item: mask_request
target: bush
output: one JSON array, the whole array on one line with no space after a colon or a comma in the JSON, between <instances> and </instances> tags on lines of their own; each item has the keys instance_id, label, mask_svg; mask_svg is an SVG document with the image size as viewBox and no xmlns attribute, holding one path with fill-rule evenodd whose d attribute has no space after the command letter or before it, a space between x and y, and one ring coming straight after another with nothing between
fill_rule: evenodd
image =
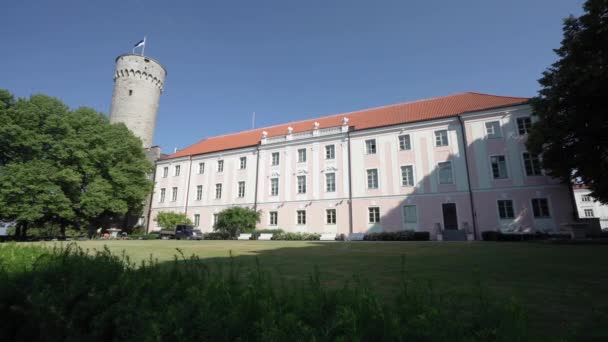
<instances>
[{"instance_id":1,"label":"bush","mask_svg":"<svg viewBox=\"0 0 608 342\"><path fill-rule=\"evenodd\" d=\"M129 238L133 240L149 240L160 239L160 235L156 233L152 233L148 234L134 234L128 235L128 239Z\"/></svg>"},{"instance_id":2,"label":"bush","mask_svg":"<svg viewBox=\"0 0 608 342\"><path fill-rule=\"evenodd\" d=\"M566 240L571 238L569 234L551 234L538 232L534 233L503 233L499 231L482 231L482 240L487 241L530 241L537 240L560 239L566 239Z\"/></svg>"},{"instance_id":3,"label":"bush","mask_svg":"<svg viewBox=\"0 0 608 342\"><path fill-rule=\"evenodd\" d=\"M274 234L272 240L280 240L301 241L309 241L320 240L321 235L316 233L289 232L280 232L282 233L278 233Z\"/></svg>"},{"instance_id":4,"label":"bush","mask_svg":"<svg viewBox=\"0 0 608 342\"><path fill-rule=\"evenodd\" d=\"M206 240L231 240L236 239L229 234L231 233L225 232L211 232L209 233L204 233L203 235L203 239Z\"/></svg>"},{"instance_id":5,"label":"bush","mask_svg":"<svg viewBox=\"0 0 608 342\"><path fill-rule=\"evenodd\" d=\"M285 232L281 229L262 229L260 230L256 230L252 232L253 239L258 239L261 234L273 234L273 236L276 234L283 233Z\"/></svg>"},{"instance_id":6,"label":"bush","mask_svg":"<svg viewBox=\"0 0 608 342\"><path fill-rule=\"evenodd\" d=\"M364 240L369 241L426 241L430 240L430 232L400 231L397 232L389 232L369 233L364 236Z\"/></svg>"},{"instance_id":7,"label":"bush","mask_svg":"<svg viewBox=\"0 0 608 342\"><path fill-rule=\"evenodd\" d=\"M260 267L249 273L240 272L234 262L229 263L228 269L211 268L195 257L184 258L160 265L152 260L137 267L105 250L90 254L73 246L52 251L37 247L21 247L14 245L0 247L0 261L21 265L16 268L0 267L0 330L0 341L60 341L152 340L161 341L232 341L236 340L267 341L291 340L296 341L366 341L370 340L455 341L535 340L529 333L526 315L517 303L499 303L486 296L483 290L463 296L443 296L425 282L416 282L402 275L400 289L393 299L382 303L365 281L359 280L335 290L322 286L318 271L311 274L308 282L278 287Z\"/></svg>"},{"instance_id":8,"label":"bush","mask_svg":"<svg viewBox=\"0 0 608 342\"><path fill-rule=\"evenodd\" d=\"M228 233L232 237L236 237L241 233L250 233L255 229L256 223L260 222L260 212L252 209L239 207L233 207L221 211L218 215L217 222L214 227L215 231Z\"/></svg>"}]
</instances>

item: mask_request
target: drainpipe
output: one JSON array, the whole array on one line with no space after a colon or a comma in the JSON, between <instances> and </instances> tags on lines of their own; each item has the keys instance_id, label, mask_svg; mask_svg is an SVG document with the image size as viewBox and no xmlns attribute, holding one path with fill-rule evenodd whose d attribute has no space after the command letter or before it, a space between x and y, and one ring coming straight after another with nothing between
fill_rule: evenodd
<instances>
[{"instance_id":1,"label":"drainpipe","mask_svg":"<svg viewBox=\"0 0 608 342\"><path fill-rule=\"evenodd\" d=\"M185 213L187 217L188 210L189 192L190 188L190 184L192 167L192 156L190 156L189 159L189 169L187 181L187 185L185 203Z\"/></svg>"},{"instance_id":2,"label":"drainpipe","mask_svg":"<svg viewBox=\"0 0 608 342\"><path fill-rule=\"evenodd\" d=\"M254 199L254 203L253 207L254 211L257 211L258 188L259 166L260 150L260 146L258 143L256 150L256 165L255 180Z\"/></svg>"},{"instance_id":3,"label":"drainpipe","mask_svg":"<svg viewBox=\"0 0 608 342\"><path fill-rule=\"evenodd\" d=\"M460 123L463 143L463 147L467 179L469 195L470 203L472 218L474 240L478 240L477 234L476 211L474 205L473 193L472 189L468 157L467 153L468 145L466 134L466 129L462 117L458 114L458 119Z\"/></svg>"},{"instance_id":4,"label":"drainpipe","mask_svg":"<svg viewBox=\"0 0 608 342\"><path fill-rule=\"evenodd\" d=\"M154 162L154 166L152 175L153 187L152 192L149 196L149 201L147 209L146 226L146 234L150 233L149 232L150 221L152 204L154 192L156 185L155 179L158 160L157 160L155 161Z\"/></svg>"},{"instance_id":5,"label":"drainpipe","mask_svg":"<svg viewBox=\"0 0 608 342\"><path fill-rule=\"evenodd\" d=\"M347 132L347 140L348 162L348 177L349 183L348 194L349 200L348 198L349 210L349 234L353 234L353 216L352 193L352 179L351 175L352 175L351 169L352 171L351 164L351 149L350 132L350 128Z\"/></svg>"}]
</instances>

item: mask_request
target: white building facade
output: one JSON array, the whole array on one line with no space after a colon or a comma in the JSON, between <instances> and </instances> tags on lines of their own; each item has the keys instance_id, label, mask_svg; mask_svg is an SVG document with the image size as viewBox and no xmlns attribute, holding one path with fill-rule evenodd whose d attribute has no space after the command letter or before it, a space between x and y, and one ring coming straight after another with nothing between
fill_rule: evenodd
<instances>
[{"instance_id":1,"label":"white building facade","mask_svg":"<svg viewBox=\"0 0 608 342\"><path fill-rule=\"evenodd\" d=\"M216 213L232 206L246 206L262 212L259 228L277 228L290 231L345 234L403 230L428 231L433 238L447 230L468 232L479 238L483 230L526 231L558 231L560 226L573 221L573 208L567 187L544 174L537 157L526 152L525 143L532 118L527 99L470 93L366 110L271 127L207 139L157 162L149 231L158 230L153 219L159 211L185 212L202 231L212 231Z\"/></svg>"},{"instance_id":2,"label":"white building facade","mask_svg":"<svg viewBox=\"0 0 608 342\"><path fill-rule=\"evenodd\" d=\"M598 218L601 226L602 230L608 229L608 205L605 205L596 200L590 195L591 191L584 186L579 186L575 185L573 188L574 194L575 199L579 217L585 219L594 218Z\"/></svg>"}]
</instances>

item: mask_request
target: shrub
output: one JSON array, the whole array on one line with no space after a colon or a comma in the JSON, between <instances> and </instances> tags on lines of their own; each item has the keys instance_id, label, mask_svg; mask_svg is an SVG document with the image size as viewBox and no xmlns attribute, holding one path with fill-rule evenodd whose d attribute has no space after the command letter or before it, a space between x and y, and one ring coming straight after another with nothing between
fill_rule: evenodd
<instances>
[{"instance_id":1,"label":"shrub","mask_svg":"<svg viewBox=\"0 0 608 342\"><path fill-rule=\"evenodd\" d=\"M165 229L174 229L177 225L182 224L187 224L191 226L192 222L185 213L165 212L158 212L158 213L154 220L157 222L159 226Z\"/></svg>"},{"instance_id":2,"label":"shrub","mask_svg":"<svg viewBox=\"0 0 608 342\"><path fill-rule=\"evenodd\" d=\"M323 287L318 272L311 274L308 282L277 286L259 266L251 273L241 273L233 261L226 270L210 267L195 257L185 258L162 264L151 261L136 267L126 259L118 257L105 250L90 254L72 246L52 251L37 247L8 246L0 247L0 260L22 265L18 268L0 267L0 333L0 340L30 341L41 340L98 341L112 340L231 341L236 340L351 341L383 340L442 341L456 341L535 340L529 333L526 315L517 303L498 303L481 291L465 296L443 296L425 282L417 282L402 276L400 288L393 299L383 304L365 281L357 280L336 290Z\"/></svg>"},{"instance_id":3,"label":"shrub","mask_svg":"<svg viewBox=\"0 0 608 342\"><path fill-rule=\"evenodd\" d=\"M482 239L485 241L530 241L537 240L560 239L569 239L571 238L569 234L551 234L538 232L534 233L504 233L497 231L482 231Z\"/></svg>"},{"instance_id":4,"label":"shrub","mask_svg":"<svg viewBox=\"0 0 608 342\"><path fill-rule=\"evenodd\" d=\"M134 234L128 235L128 238L135 240L149 240L160 239L160 235L156 233L151 233L149 234Z\"/></svg>"},{"instance_id":5,"label":"shrub","mask_svg":"<svg viewBox=\"0 0 608 342\"><path fill-rule=\"evenodd\" d=\"M232 207L219 212L217 222L214 227L214 231L224 232L228 233L231 237L235 237L242 233L247 233L251 232L255 229L256 223L260 222L260 212L252 209L239 207Z\"/></svg>"},{"instance_id":6,"label":"shrub","mask_svg":"<svg viewBox=\"0 0 608 342\"><path fill-rule=\"evenodd\" d=\"M260 230L254 230L252 234L253 239L258 239L261 234L273 234L273 236L276 234L285 232L281 229L262 229Z\"/></svg>"},{"instance_id":7,"label":"shrub","mask_svg":"<svg viewBox=\"0 0 608 342\"><path fill-rule=\"evenodd\" d=\"M206 240L233 240L234 238L227 232L212 232L208 233L204 233L203 235L203 239Z\"/></svg>"},{"instance_id":8,"label":"shrub","mask_svg":"<svg viewBox=\"0 0 608 342\"><path fill-rule=\"evenodd\" d=\"M400 231L397 232L387 232L369 233L364 236L364 240L369 241L426 241L430 240L430 232Z\"/></svg>"},{"instance_id":9,"label":"shrub","mask_svg":"<svg viewBox=\"0 0 608 342\"><path fill-rule=\"evenodd\" d=\"M282 233L277 233L273 235L273 240L281 240L302 241L309 241L320 240L321 235L316 233L291 232L280 232Z\"/></svg>"}]
</instances>

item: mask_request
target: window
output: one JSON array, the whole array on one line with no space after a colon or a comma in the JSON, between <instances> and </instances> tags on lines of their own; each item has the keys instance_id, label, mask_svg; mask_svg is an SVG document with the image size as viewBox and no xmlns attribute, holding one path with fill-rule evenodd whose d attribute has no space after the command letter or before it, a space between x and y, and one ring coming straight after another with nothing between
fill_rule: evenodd
<instances>
[{"instance_id":1,"label":"window","mask_svg":"<svg viewBox=\"0 0 608 342\"><path fill-rule=\"evenodd\" d=\"M546 218L550 217L549 207L548 204L548 200L545 198L534 198L533 200L532 198L532 203L533 213L535 218Z\"/></svg>"},{"instance_id":2,"label":"window","mask_svg":"<svg viewBox=\"0 0 608 342\"><path fill-rule=\"evenodd\" d=\"M367 185L368 189L377 189L378 187L378 173L377 169L369 169L371 170L367 170Z\"/></svg>"},{"instance_id":3,"label":"window","mask_svg":"<svg viewBox=\"0 0 608 342\"><path fill-rule=\"evenodd\" d=\"M325 175L326 181L326 192L334 192L336 191L335 174L336 173L328 173Z\"/></svg>"},{"instance_id":4,"label":"window","mask_svg":"<svg viewBox=\"0 0 608 342\"><path fill-rule=\"evenodd\" d=\"M177 193L178 189L177 187L173 187L172 190L172 197L171 201L176 201L177 199Z\"/></svg>"},{"instance_id":5,"label":"window","mask_svg":"<svg viewBox=\"0 0 608 342\"><path fill-rule=\"evenodd\" d=\"M326 224L336 224L336 209L327 209L326 212Z\"/></svg>"},{"instance_id":6,"label":"window","mask_svg":"<svg viewBox=\"0 0 608 342\"><path fill-rule=\"evenodd\" d=\"M442 184L452 184L453 182L452 165L450 161L446 161L448 162L444 162L438 163L439 173L438 171L439 177L439 183Z\"/></svg>"},{"instance_id":7,"label":"window","mask_svg":"<svg viewBox=\"0 0 608 342\"><path fill-rule=\"evenodd\" d=\"M219 214L215 213L213 215L213 227L215 227L217 223L219 218Z\"/></svg>"},{"instance_id":8,"label":"window","mask_svg":"<svg viewBox=\"0 0 608 342\"><path fill-rule=\"evenodd\" d=\"M410 136L408 133L407 135L403 135L399 136L399 149L402 150L411 150L411 145Z\"/></svg>"},{"instance_id":9,"label":"window","mask_svg":"<svg viewBox=\"0 0 608 342\"><path fill-rule=\"evenodd\" d=\"M417 222L417 214L416 205L404 205L403 208L404 223L409 224L407 223L413 224L411 223L416 224Z\"/></svg>"},{"instance_id":10,"label":"window","mask_svg":"<svg viewBox=\"0 0 608 342\"><path fill-rule=\"evenodd\" d=\"M500 126L500 122L498 121L494 121L490 122L485 122L486 131L488 138L498 138L502 137Z\"/></svg>"},{"instance_id":11,"label":"window","mask_svg":"<svg viewBox=\"0 0 608 342\"><path fill-rule=\"evenodd\" d=\"M239 181L238 184L238 197L241 198L245 197L245 182L243 181Z\"/></svg>"},{"instance_id":12,"label":"window","mask_svg":"<svg viewBox=\"0 0 608 342\"><path fill-rule=\"evenodd\" d=\"M298 192L299 194L303 194L306 193L306 176L297 176L297 186Z\"/></svg>"},{"instance_id":13,"label":"window","mask_svg":"<svg viewBox=\"0 0 608 342\"><path fill-rule=\"evenodd\" d=\"M162 203L166 200L165 199L166 189L165 188L161 188L160 191L160 195L159 202Z\"/></svg>"},{"instance_id":14,"label":"window","mask_svg":"<svg viewBox=\"0 0 608 342\"><path fill-rule=\"evenodd\" d=\"M491 156L490 158L493 178L496 179L503 179L508 178L506 160L504 156L500 155L501 156Z\"/></svg>"},{"instance_id":15,"label":"window","mask_svg":"<svg viewBox=\"0 0 608 342\"><path fill-rule=\"evenodd\" d=\"M584 209L584 216L587 217L594 217L594 214L593 209Z\"/></svg>"},{"instance_id":16,"label":"window","mask_svg":"<svg viewBox=\"0 0 608 342\"><path fill-rule=\"evenodd\" d=\"M175 165L174 170L174 176L178 176L180 175L181 167L180 165Z\"/></svg>"},{"instance_id":17,"label":"window","mask_svg":"<svg viewBox=\"0 0 608 342\"><path fill-rule=\"evenodd\" d=\"M530 117L520 117L516 119L518 130L519 135L524 135L528 133L531 127L531 121Z\"/></svg>"},{"instance_id":18,"label":"window","mask_svg":"<svg viewBox=\"0 0 608 342\"><path fill-rule=\"evenodd\" d=\"M278 212L276 211L271 211L270 214L270 225L272 225L274 226L278 224Z\"/></svg>"},{"instance_id":19,"label":"window","mask_svg":"<svg viewBox=\"0 0 608 342\"><path fill-rule=\"evenodd\" d=\"M196 200L201 200L202 198L203 190L203 186L201 185L197 185L196 190Z\"/></svg>"},{"instance_id":20,"label":"window","mask_svg":"<svg viewBox=\"0 0 608 342\"><path fill-rule=\"evenodd\" d=\"M196 227L198 227L200 224L200 214L194 214L194 224L192 224Z\"/></svg>"},{"instance_id":21,"label":"window","mask_svg":"<svg viewBox=\"0 0 608 342\"><path fill-rule=\"evenodd\" d=\"M401 166L401 168L402 186L414 186L414 181L413 166L409 165L410 166Z\"/></svg>"},{"instance_id":22,"label":"window","mask_svg":"<svg viewBox=\"0 0 608 342\"><path fill-rule=\"evenodd\" d=\"M325 159L335 159L335 146L333 145L329 145L325 146Z\"/></svg>"},{"instance_id":23,"label":"window","mask_svg":"<svg viewBox=\"0 0 608 342\"><path fill-rule=\"evenodd\" d=\"M370 139L365 141L366 150L366 154L376 154L376 140L374 139Z\"/></svg>"},{"instance_id":24,"label":"window","mask_svg":"<svg viewBox=\"0 0 608 342\"><path fill-rule=\"evenodd\" d=\"M444 146L448 146L448 137L447 130L439 130L434 132L435 136L435 146L438 147Z\"/></svg>"},{"instance_id":25,"label":"window","mask_svg":"<svg viewBox=\"0 0 608 342\"><path fill-rule=\"evenodd\" d=\"M205 163L204 162L200 162L198 165L198 174L203 174L204 172L205 167Z\"/></svg>"},{"instance_id":26,"label":"window","mask_svg":"<svg viewBox=\"0 0 608 342\"><path fill-rule=\"evenodd\" d=\"M129 96L132 96L133 92L134 91L130 89L128 93L129 93Z\"/></svg>"},{"instance_id":27,"label":"window","mask_svg":"<svg viewBox=\"0 0 608 342\"><path fill-rule=\"evenodd\" d=\"M590 202L591 200L591 196L587 195L582 195L581 198L583 202Z\"/></svg>"},{"instance_id":28,"label":"window","mask_svg":"<svg viewBox=\"0 0 608 342\"><path fill-rule=\"evenodd\" d=\"M527 176L535 176L542 175L542 170L540 165L540 161L538 157L538 155L531 154L527 152L526 151L523 155L524 164L525 170Z\"/></svg>"},{"instance_id":29,"label":"window","mask_svg":"<svg viewBox=\"0 0 608 342\"><path fill-rule=\"evenodd\" d=\"M246 169L246 165L247 159L246 157L240 157L240 169Z\"/></svg>"},{"instance_id":30,"label":"window","mask_svg":"<svg viewBox=\"0 0 608 342\"><path fill-rule=\"evenodd\" d=\"M216 183L215 198L217 199L221 199L222 195L222 184L218 183L217 185Z\"/></svg>"},{"instance_id":31,"label":"window","mask_svg":"<svg viewBox=\"0 0 608 342\"><path fill-rule=\"evenodd\" d=\"M306 224L306 211L304 210L297 210L297 223L298 225L302 225Z\"/></svg>"},{"instance_id":32,"label":"window","mask_svg":"<svg viewBox=\"0 0 608 342\"><path fill-rule=\"evenodd\" d=\"M223 172L224 166L224 161L222 160L218 160L217 165L217 172Z\"/></svg>"},{"instance_id":33,"label":"window","mask_svg":"<svg viewBox=\"0 0 608 342\"><path fill-rule=\"evenodd\" d=\"M164 167L163 170L162 178L167 178L168 176L168 169L169 169L168 167Z\"/></svg>"},{"instance_id":34,"label":"window","mask_svg":"<svg viewBox=\"0 0 608 342\"><path fill-rule=\"evenodd\" d=\"M298 163L302 163L306 162L306 149L298 149Z\"/></svg>"},{"instance_id":35,"label":"window","mask_svg":"<svg viewBox=\"0 0 608 342\"><path fill-rule=\"evenodd\" d=\"M271 181L271 188L270 195L273 196L278 196L279 188L279 179L277 178L272 178Z\"/></svg>"},{"instance_id":36,"label":"window","mask_svg":"<svg viewBox=\"0 0 608 342\"><path fill-rule=\"evenodd\" d=\"M274 166L279 165L279 152L273 152L272 155L272 165Z\"/></svg>"},{"instance_id":37,"label":"window","mask_svg":"<svg viewBox=\"0 0 608 342\"><path fill-rule=\"evenodd\" d=\"M372 207L368 208L368 213L369 223L379 223L380 221L380 212L379 207Z\"/></svg>"},{"instance_id":38,"label":"window","mask_svg":"<svg viewBox=\"0 0 608 342\"><path fill-rule=\"evenodd\" d=\"M511 219L515 217L514 212L513 205L513 201L511 200L498 200L497 205L498 203L498 207L499 215L500 219Z\"/></svg>"}]
</instances>

